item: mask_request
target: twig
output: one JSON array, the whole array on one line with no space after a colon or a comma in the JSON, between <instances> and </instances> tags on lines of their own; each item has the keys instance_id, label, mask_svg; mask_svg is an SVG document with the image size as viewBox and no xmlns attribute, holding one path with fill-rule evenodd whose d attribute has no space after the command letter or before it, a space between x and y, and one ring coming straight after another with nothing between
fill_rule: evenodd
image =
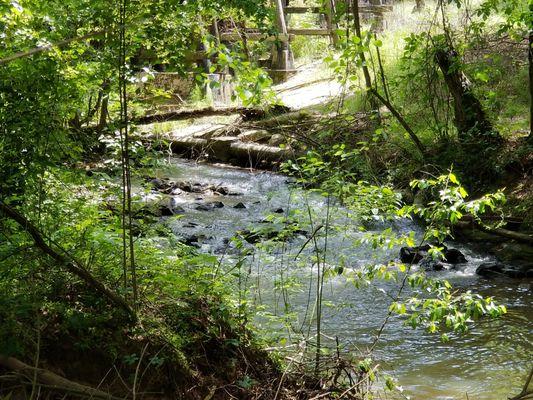
<instances>
[{"instance_id":1,"label":"twig","mask_svg":"<svg viewBox=\"0 0 533 400\"><path fill-rule=\"evenodd\" d=\"M515 400L526 399L531 395L533 395L533 390L528 392L528 388L530 384L533 377L533 367L532 367L521 392L516 396L508 399L511 400Z\"/></svg>"}]
</instances>

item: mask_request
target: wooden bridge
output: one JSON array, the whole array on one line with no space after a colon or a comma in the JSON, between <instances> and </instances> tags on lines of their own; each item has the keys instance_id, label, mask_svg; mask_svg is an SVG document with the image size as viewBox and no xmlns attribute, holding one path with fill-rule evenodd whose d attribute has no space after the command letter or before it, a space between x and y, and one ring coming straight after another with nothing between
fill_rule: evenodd
<instances>
[{"instance_id":1,"label":"wooden bridge","mask_svg":"<svg viewBox=\"0 0 533 400\"><path fill-rule=\"evenodd\" d=\"M294 63L290 43L295 36L324 36L329 37L332 44L336 46L339 42L338 29L335 17L338 7L342 6L345 10L350 8L351 0L324 0L323 7L313 6L294 6L289 4L289 0L273 0L276 10L276 22L278 30L278 34L274 36L268 36L256 30L234 28L220 32L219 37L222 42L232 42L244 39L249 40L261 40L273 42L270 70L275 74L282 76L294 70ZM381 16L392 9L392 0L359 0L359 12L364 16ZM291 14L315 14L326 23L315 28L302 28L289 26Z\"/></svg>"}]
</instances>

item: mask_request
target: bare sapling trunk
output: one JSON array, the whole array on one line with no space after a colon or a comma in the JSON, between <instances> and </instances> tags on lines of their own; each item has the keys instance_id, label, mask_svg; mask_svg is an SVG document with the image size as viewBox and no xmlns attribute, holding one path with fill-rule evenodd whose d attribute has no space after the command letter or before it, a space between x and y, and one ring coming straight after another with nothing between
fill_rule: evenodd
<instances>
[{"instance_id":1,"label":"bare sapling trunk","mask_svg":"<svg viewBox=\"0 0 533 400\"><path fill-rule=\"evenodd\" d=\"M529 32L529 47L528 51L529 67L529 135L528 140L529 138L529 143L533 143L533 28Z\"/></svg>"},{"instance_id":2,"label":"bare sapling trunk","mask_svg":"<svg viewBox=\"0 0 533 400\"><path fill-rule=\"evenodd\" d=\"M370 95L380 101L393 115L406 131L411 139L414 143L421 154L424 156L425 152L425 149L421 141L398 110L394 106L389 99L382 96L379 93L372 85L372 80L369 69L366 62L366 58L363 51L360 55L362 63L362 66L365 82L366 89ZM354 29L357 36L362 39L361 27L359 13L359 7L358 0L352 0L352 9L354 21ZM380 71L383 75L384 71Z\"/></svg>"}]
</instances>

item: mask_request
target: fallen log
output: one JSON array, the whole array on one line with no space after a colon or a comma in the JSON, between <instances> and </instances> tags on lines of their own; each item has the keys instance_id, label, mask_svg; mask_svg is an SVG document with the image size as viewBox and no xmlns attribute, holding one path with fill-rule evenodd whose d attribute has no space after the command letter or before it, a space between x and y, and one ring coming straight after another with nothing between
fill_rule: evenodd
<instances>
[{"instance_id":1,"label":"fallen log","mask_svg":"<svg viewBox=\"0 0 533 400\"><path fill-rule=\"evenodd\" d=\"M293 124L299 124L305 121L309 121L316 122L320 119L321 115L312 114L306 111L293 111L295 112L290 112L279 115L273 116L269 118L261 120L254 121L253 126L257 127L266 128L271 128L275 127L289 123Z\"/></svg>"},{"instance_id":2,"label":"fallen log","mask_svg":"<svg viewBox=\"0 0 533 400\"><path fill-rule=\"evenodd\" d=\"M533 245L533 235L517 232L502 228L496 228L492 229L478 224L476 224L479 229L487 233L492 233L502 237L505 237L511 239L531 245Z\"/></svg>"},{"instance_id":3,"label":"fallen log","mask_svg":"<svg viewBox=\"0 0 533 400\"><path fill-rule=\"evenodd\" d=\"M125 397L115 397L98 389L75 382L62 377L48 370L31 366L13 357L10 357L0 354L0 366L8 369L26 378L31 382L35 382L39 385L45 386L48 389L79 397L106 400L123 400Z\"/></svg>"},{"instance_id":4,"label":"fallen log","mask_svg":"<svg viewBox=\"0 0 533 400\"><path fill-rule=\"evenodd\" d=\"M525 233L513 231L507 229L501 228L491 228L479 223L473 219L462 220L457 222L452 226L460 229L477 229L483 232L506 238L515 240L526 244L533 245L533 235Z\"/></svg>"},{"instance_id":5,"label":"fallen log","mask_svg":"<svg viewBox=\"0 0 533 400\"><path fill-rule=\"evenodd\" d=\"M218 108L210 107L208 108L193 110L185 110L156 114L148 115L132 119L132 122L136 124L141 125L159 122L173 121L193 118L197 118L211 116L222 116L241 113L249 111L251 109L244 107L234 107Z\"/></svg>"}]
</instances>

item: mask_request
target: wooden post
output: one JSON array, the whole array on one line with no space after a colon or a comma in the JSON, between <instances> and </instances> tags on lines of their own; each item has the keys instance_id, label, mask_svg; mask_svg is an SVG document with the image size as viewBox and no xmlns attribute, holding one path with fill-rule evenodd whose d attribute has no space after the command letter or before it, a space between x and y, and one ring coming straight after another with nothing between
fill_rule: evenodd
<instances>
[{"instance_id":1,"label":"wooden post","mask_svg":"<svg viewBox=\"0 0 533 400\"><path fill-rule=\"evenodd\" d=\"M294 69L294 62L292 52L290 48L289 42L281 41L283 42L278 43L273 46L272 57L272 70L287 71ZM274 0L276 8L276 20L279 33L284 36L288 36L288 31L285 18L284 9L284 0Z\"/></svg>"},{"instance_id":2,"label":"wooden post","mask_svg":"<svg viewBox=\"0 0 533 400\"><path fill-rule=\"evenodd\" d=\"M336 9L334 0L326 0L326 12L327 28L329 32L334 47L338 47L339 39L338 35L336 31L338 28L337 22L335 20L335 11Z\"/></svg>"}]
</instances>

